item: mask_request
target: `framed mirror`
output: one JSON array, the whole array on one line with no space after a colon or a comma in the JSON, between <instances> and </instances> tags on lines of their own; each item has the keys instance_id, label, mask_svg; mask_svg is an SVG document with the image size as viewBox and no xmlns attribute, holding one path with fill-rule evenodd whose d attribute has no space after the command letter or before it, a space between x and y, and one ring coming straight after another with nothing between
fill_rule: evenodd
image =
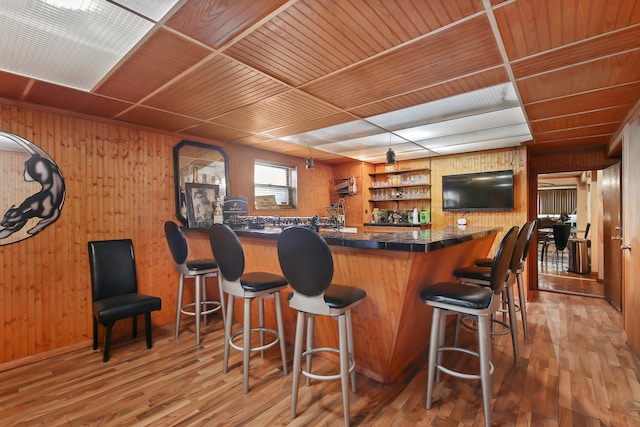
<instances>
[{"instance_id":1,"label":"framed mirror","mask_svg":"<svg viewBox=\"0 0 640 427\"><path fill-rule=\"evenodd\" d=\"M225 152L219 147L191 141L183 140L173 148L174 166L174 176L176 217L184 225L188 225L188 201L187 186L192 188L194 184L208 185L217 191L214 209L219 206L221 210L223 199L228 196L228 158Z\"/></svg>"}]
</instances>

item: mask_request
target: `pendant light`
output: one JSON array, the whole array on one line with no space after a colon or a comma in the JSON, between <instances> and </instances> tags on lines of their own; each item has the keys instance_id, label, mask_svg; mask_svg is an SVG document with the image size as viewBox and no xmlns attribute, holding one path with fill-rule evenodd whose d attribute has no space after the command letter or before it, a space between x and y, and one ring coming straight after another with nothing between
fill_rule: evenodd
<instances>
[{"instance_id":1,"label":"pendant light","mask_svg":"<svg viewBox=\"0 0 640 427\"><path fill-rule=\"evenodd\" d=\"M311 148L309 149L310 153L309 157L305 160L305 168L308 169L313 169L314 167L314 160L311 154Z\"/></svg>"},{"instance_id":2,"label":"pendant light","mask_svg":"<svg viewBox=\"0 0 640 427\"><path fill-rule=\"evenodd\" d=\"M386 164L394 164L396 163L395 152L392 150L391 145L391 132L390 135L389 133L390 137L389 149L386 154Z\"/></svg>"}]
</instances>

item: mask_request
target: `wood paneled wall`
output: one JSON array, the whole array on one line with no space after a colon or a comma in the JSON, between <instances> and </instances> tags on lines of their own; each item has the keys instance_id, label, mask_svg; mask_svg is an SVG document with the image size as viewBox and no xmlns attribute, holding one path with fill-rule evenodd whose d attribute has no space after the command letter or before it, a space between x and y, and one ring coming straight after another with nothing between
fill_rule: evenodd
<instances>
[{"instance_id":1,"label":"wood paneled wall","mask_svg":"<svg viewBox=\"0 0 640 427\"><path fill-rule=\"evenodd\" d=\"M521 226L527 219L527 186L526 149L520 148L487 151L431 158L431 165L432 227L457 226L457 220L463 216L467 220L467 225L480 226L502 227L502 233L499 233L494 243L493 252L496 248L505 232L513 225ZM442 212L442 176L446 175L501 170L513 169L515 189L514 199L515 209L511 211L483 212Z\"/></svg>"},{"instance_id":2,"label":"wood paneled wall","mask_svg":"<svg viewBox=\"0 0 640 427\"><path fill-rule=\"evenodd\" d=\"M175 220L172 162L172 149L181 140L179 136L53 112L19 104L0 102L0 129L22 136L45 150L59 166L66 182L67 195L60 219L32 238L0 248L0 369L9 367L71 348L91 345L91 301L87 241L106 239L131 238L134 244L140 291L162 297L163 309L152 316L153 325L174 322L178 277L164 237L163 225L166 220ZM327 183L333 177L332 167L317 162L313 170L305 170L303 159L243 147L220 144L230 157L230 194L250 196L250 212L262 215L269 212L251 212L253 188L253 159L258 158L298 165L298 209L276 212L283 215L311 215L324 211L330 200ZM115 336L129 333L129 321L116 323ZM24 162L20 162L19 171L21 177Z\"/></svg>"}]
</instances>

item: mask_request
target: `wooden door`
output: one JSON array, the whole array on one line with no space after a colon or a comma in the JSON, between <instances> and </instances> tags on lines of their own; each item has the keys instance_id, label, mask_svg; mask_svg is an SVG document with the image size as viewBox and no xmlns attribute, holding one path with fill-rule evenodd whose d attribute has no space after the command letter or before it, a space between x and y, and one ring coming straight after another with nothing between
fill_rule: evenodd
<instances>
[{"instance_id":1,"label":"wooden door","mask_svg":"<svg viewBox=\"0 0 640 427\"><path fill-rule=\"evenodd\" d=\"M618 163L603 170L603 176L602 190L603 194L603 233L604 255L604 291L605 297L609 303L619 310L622 310L622 257L620 246L622 233L621 226L621 189L620 185L621 173L621 163Z\"/></svg>"},{"instance_id":2,"label":"wooden door","mask_svg":"<svg viewBox=\"0 0 640 427\"><path fill-rule=\"evenodd\" d=\"M623 276L623 293L622 298L624 330L627 336L627 341L636 354L640 356L640 283L638 279L640 275L640 215L638 211L640 207L640 150L640 120L636 120L633 124L627 126L623 134L622 194L623 206L622 215L623 233L622 250Z\"/></svg>"}]
</instances>

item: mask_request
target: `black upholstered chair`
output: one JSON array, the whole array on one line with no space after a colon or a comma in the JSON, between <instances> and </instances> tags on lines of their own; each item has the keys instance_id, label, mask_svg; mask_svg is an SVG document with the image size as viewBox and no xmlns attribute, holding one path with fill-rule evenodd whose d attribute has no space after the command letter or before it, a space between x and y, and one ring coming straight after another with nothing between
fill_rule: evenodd
<instances>
[{"instance_id":1,"label":"black upholstered chair","mask_svg":"<svg viewBox=\"0 0 640 427\"><path fill-rule=\"evenodd\" d=\"M352 393L356 392L354 347L352 327L351 309L366 296L366 292L359 288L331 283L333 277L334 267L332 255L326 241L316 232L306 227L291 227L284 230L278 240L278 256L283 273L293 290L289 300L290 307L298 311L294 349L291 418L295 418L300 374L305 375L309 384L309 378L319 380L328 380L341 379L342 387L344 425L349 426L349 381L351 381ZM329 316L335 318L338 322L339 339L338 348L315 348L313 344L314 324L314 316ZM333 375L319 375L311 372L311 361L312 355L319 352L338 352L340 362L340 373ZM308 322L307 330L306 349L302 351L305 332L305 322ZM306 358L306 369L301 369L302 358Z\"/></svg>"},{"instance_id":2,"label":"black upholstered chair","mask_svg":"<svg viewBox=\"0 0 640 427\"><path fill-rule=\"evenodd\" d=\"M224 304L221 284L218 279L220 301L207 300L206 277L216 277L218 273L218 267L214 258L188 260L188 244L184 234L177 224L171 221L167 221L164 226L165 230L165 236L179 275L179 283L176 314L176 326L175 337L179 337L182 314L195 317L196 345L200 345L201 317L206 325L207 315L222 309L222 317L224 323ZM194 278L194 303L183 304L184 278Z\"/></svg>"},{"instance_id":3,"label":"black upholstered chair","mask_svg":"<svg viewBox=\"0 0 640 427\"><path fill-rule=\"evenodd\" d=\"M528 339L528 326L526 310L526 297L524 289L523 273L525 264L531 244L531 240L535 231L536 225L536 220L525 223L519 232L515 250L510 270L515 273L518 287L518 300L515 304L515 310L520 312L523 326L524 338ZM493 260L492 258L485 258L476 260L475 265L483 267L490 267Z\"/></svg>"},{"instance_id":4,"label":"black upholstered chair","mask_svg":"<svg viewBox=\"0 0 640 427\"><path fill-rule=\"evenodd\" d=\"M556 258L559 250L563 259L564 250L567 248L568 241L571 233L571 224L553 224L553 234L555 249L555 254Z\"/></svg>"},{"instance_id":5,"label":"black upholstered chair","mask_svg":"<svg viewBox=\"0 0 640 427\"><path fill-rule=\"evenodd\" d=\"M112 327L117 320L132 318L132 335L135 339L137 332L137 315L145 315L145 328L147 349L152 347L151 322L151 312L161 310L161 298L138 293L136 269L132 241L129 239L119 240L93 241L88 243L91 278L93 325L93 350L98 348L98 324L104 325L106 329L103 362L108 362Z\"/></svg>"},{"instance_id":6,"label":"black upholstered chair","mask_svg":"<svg viewBox=\"0 0 640 427\"><path fill-rule=\"evenodd\" d=\"M214 224L209 231L211 248L219 269L219 278L222 284L222 290L229 295L226 307L225 338L223 362L223 373L227 373L228 365L229 347L243 352L243 392L248 394L249 386L249 360L251 351L260 351L262 355L265 350L279 343L283 368L283 374L287 375L286 350L281 305L279 292L287 287L287 282L282 276L266 272L254 272L244 273L245 263L244 251L238 238L231 228L223 224ZM232 335L234 303L236 297L244 299L243 329ZM274 298L277 330L265 327L264 320L264 298ZM258 301L258 328L251 328L251 304L254 299ZM258 332L260 336L260 346L251 348L251 332ZM270 334L274 337L272 341L264 344L264 333ZM237 345L234 341L240 334L243 338L242 345Z\"/></svg>"},{"instance_id":7,"label":"black upholstered chair","mask_svg":"<svg viewBox=\"0 0 640 427\"><path fill-rule=\"evenodd\" d=\"M490 319L500 306L500 296L505 283L513 251L516 243L518 227L514 226L504 236L495 254L491 268L490 287L457 282L447 282L437 283L423 288L420 292L420 297L425 303L433 308L428 366L428 378L426 408L430 409L432 405L432 397L436 376L436 371L441 371L456 377L467 379L480 379L482 391L485 425L490 427L490 400L492 396L491 376L495 370L491 361L490 324ZM474 316L477 321L478 329L478 352L463 348L442 346L444 342L445 324L445 315L449 313ZM480 369L479 375L456 371L443 365L441 352L455 351L477 356L479 360Z\"/></svg>"}]
</instances>

